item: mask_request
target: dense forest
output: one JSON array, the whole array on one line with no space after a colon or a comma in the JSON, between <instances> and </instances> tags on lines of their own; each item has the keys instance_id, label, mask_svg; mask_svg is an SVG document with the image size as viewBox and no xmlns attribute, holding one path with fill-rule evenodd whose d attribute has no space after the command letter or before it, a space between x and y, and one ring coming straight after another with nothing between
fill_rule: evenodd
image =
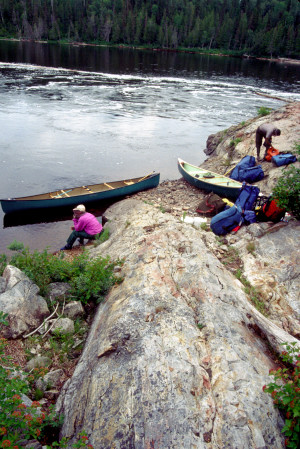
<instances>
[{"instance_id":1,"label":"dense forest","mask_svg":"<svg viewBox=\"0 0 300 449\"><path fill-rule=\"evenodd\" d=\"M244 54L260 56L300 57L300 0L93 0L0 0L0 37L13 37L38 40L50 40L59 41L63 40L96 43L123 44L176 49L180 48L231 51L237 54Z\"/></svg>"}]
</instances>

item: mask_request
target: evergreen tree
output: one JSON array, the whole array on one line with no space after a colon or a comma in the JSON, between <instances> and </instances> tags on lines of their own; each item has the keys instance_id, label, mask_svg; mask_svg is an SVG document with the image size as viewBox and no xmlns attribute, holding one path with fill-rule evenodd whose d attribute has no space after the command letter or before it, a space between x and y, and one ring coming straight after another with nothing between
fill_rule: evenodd
<instances>
[{"instance_id":1,"label":"evergreen tree","mask_svg":"<svg viewBox=\"0 0 300 449\"><path fill-rule=\"evenodd\" d=\"M127 0L0 0L0 37L19 37L31 39L47 39L56 40L65 39L91 42L98 41L139 45L143 44L164 47L176 48L180 46L191 47L201 47L209 49L214 47L266 56L274 55L300 57L299 47L300 23L300 0L209 0Z\"/></svg>"}]
</instances>

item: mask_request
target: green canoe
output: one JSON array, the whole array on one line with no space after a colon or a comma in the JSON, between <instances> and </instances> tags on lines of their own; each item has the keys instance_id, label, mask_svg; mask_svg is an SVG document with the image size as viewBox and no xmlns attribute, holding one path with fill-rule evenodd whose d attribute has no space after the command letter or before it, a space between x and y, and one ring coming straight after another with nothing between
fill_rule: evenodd
<instances>
[{"instance_id":1,"label":"green canoe","mask_svg":"<svg viewBox=\"0 0 300 449\"><path fill-rule=\"evenodd\" d=\"M79 204L85 204L91 202L95 202L119 198L145 190L156 187L159 183L160 174L152 173L142 177L105 183L89 185L64 189L47 193L24 197L0 199L2 208L5 213L11 213L26 210L46 209L51 208L75 206Z\"/></svg>"},{"instance_id":2,"label":"green canoe","mask_svg":"<svg viewBox=\"0 0 300 449\"><path fill-rule=\"evenodd\" d=\"M213 192L220 196L232 199L236 199L238 197L242 184L223 175L218 174L213 172L193 165L186 162L179 158L178 159L178 167L179 171L187 182L196 187L210 192Z\"/></svg>"}]
</instances>

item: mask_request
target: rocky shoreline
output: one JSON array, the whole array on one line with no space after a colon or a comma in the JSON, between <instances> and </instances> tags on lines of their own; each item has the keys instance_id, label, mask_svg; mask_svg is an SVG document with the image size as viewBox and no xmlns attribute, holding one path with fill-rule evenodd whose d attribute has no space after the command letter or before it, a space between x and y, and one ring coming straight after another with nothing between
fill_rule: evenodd
<instances>
[{"instance_id":1,"label":"rocky shoreline","mask_svg":"<svg viewBox=\"0 0 300 449\"><path fill-rule=\"evenodd\" d=\"M84 429L95 448L108 449L115 447L124 449L167 448L236 449L245 448L284 449L284 438L282 434L283 420L271 397L265 394L262 387L270 381L269 370L279 367L278 355L285 341L299 346L300 332L300 264L298 246L300 221L256 223L220 238L209 231L209 216L205 227L182 222L183 216L198 217L197 206L208 194L190 185L183 178L173 181L164 181L154 189L138 193L109 207L105 214L110 235L107 241L96 247L89 243L89 257L108 256L113 260L123 260L117 271L123 282L113 287L93 317L83 315L85 322L72 348L74 359L64 363L57 359L47 361L51 375L55 376L55 388L47 389L47 378L42 379L44 405L56 402L56 410L66 416L61 434L74 442L78 433ZM289 151L300 138L299 102L273 111L268 118L255 118L209 137L206 151L209 157L203 164L205 168L225 173L247 154L255 155L254 137L257 126L266 121L274 121L283 132L276 142L281 151ZM12 306L24 296L29 306L27 313L33 312L29 301L40 302L44 316L43 301L36 287L18 269L8 268L1 281L4 309L10 300ZM12 339L8 349L25 367L39 359L49 344L47 340L30 349L31 362L25 357L25 346L21 339L26 321L29 333L34 318L23 319L20 307L14 314L19 339ZM266 176L258 185L263 193L269 195L283 170L263 161L262 166ZM68 303L59 318L69 324L75 316ZM65 285L52 285L57 295L65 295ZM83 250L75 247L68 258ZM85 341L83 353L77 349Z\"/></svg>"}]
</instances>

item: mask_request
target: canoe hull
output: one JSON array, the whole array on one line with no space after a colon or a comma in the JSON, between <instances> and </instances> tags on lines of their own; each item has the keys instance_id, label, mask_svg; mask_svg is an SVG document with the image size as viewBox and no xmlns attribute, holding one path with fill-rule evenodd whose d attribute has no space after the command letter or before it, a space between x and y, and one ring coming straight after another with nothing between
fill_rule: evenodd
<instances>
[{"instance_id":1,"label":"canoe hull","mask_svg":"<svg viewBox=\"0 0 300 449\"><path fill-rule=\"evenodd\" d=\"M5 213L10 213L29 210L56 208L64 207L66 208L75 206L79 204L85 204L105 201L130 195L138 192L156 187L159 183L160 173L150 175L140 181L120 187L94 193L88 193L75 196L68 196L56 198L42 199L30 199L30 197L26 198L1 199L1 204L2 208ZM64 191L68 192L68 188Z\"/></svg>"},{"instance_id":2,"label":"canoe hull","mask_svg":"<svg viewBox=\"0 0 300 449\"><path fill-rule=\"evenodd\" d=\"M192 185L200 189L210 192L212 192L222 197L225 197L233 200L237 199L238 195L239 195L242 184L236 181L234 186L230 186L234 182L230 178L222 177L223 179L222 184L214 183L210 181L205 181L205 179L201 179L197 178L191 174L184 168L186 164L190 166L192 164L188 164L180 159L178 159L178 169L181 174L186 181ZM194 169L197 169L196 165ZM207 169L207 173L209 172Z\"/></svg>"}]
</instances>

